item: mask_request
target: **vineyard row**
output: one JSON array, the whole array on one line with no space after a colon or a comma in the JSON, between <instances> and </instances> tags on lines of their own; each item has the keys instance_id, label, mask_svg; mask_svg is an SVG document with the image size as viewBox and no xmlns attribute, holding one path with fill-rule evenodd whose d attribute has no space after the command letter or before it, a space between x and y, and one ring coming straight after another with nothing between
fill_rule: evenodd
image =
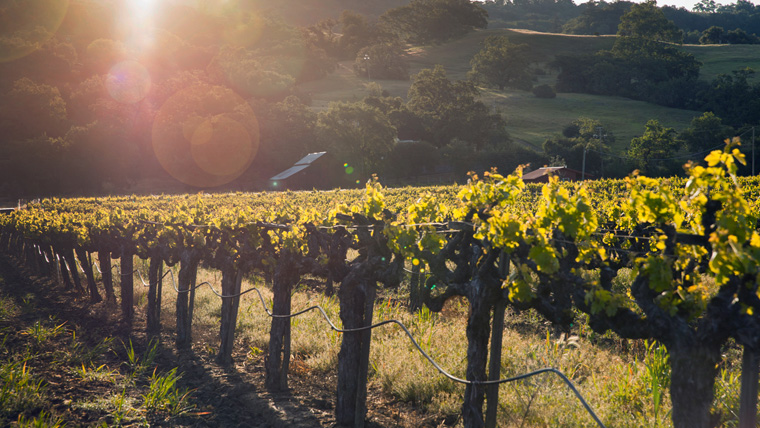
<instances>
[{"instance_id":1,"label":"vineyard row","mask_svg":"<svg viewBox=\"0 0 760 428\"><path fill-rule=\"evenodd\" d=\"M234 297L222 299L219 364L230 364L243 275L258 272L272 282L273 314L266 368L268 388L286 389L290 348L291 290L306 275L324 278L326 292L338 294L344 333L339 354L336 417L339 424L361 426L366 412L366 385L373 310L378 286L398 287L405 268L411 268L410 307L440 311L449 297L464 296L469 303L466 385L461 414L466 427L494 426L498 386L486 382L499 379L502 331L506 306L535 310L560 328L569 328L581 311L593 330L612 331L624 338L658 340L670 352L672 416L675 427L709 427L713 388L722 347L731 339L745 347L745 362L755 358L760 347L760 238L755 187L742 187L736 174L737 164L745 159L730 143L724 151L714 151L704 159L707 166L689 165L687 180L656 180L635 175L605 191L593 186L563 185L554 178L537 193L528 191L518 173L506 176L493 173L474 178L451 200L432 193L415 193L411 199L398 196L389 204L379 183L369 182L362 198L329 207L317 204L309 206L280 197L248 204L230 198L149 198L129 200L49 200L0 218L3 247L22 255L36 268L59 273L67 287L84 290L74 269L77 258L85 270L87 292L94 302L101 299L90 264L90 254L97 253L107 299L115 300L110 260L119 257L121 272L134 272L133 255L149 261L147 325L150 332L159 329L162 267L179 264L176 305L178 350L190 346L196 273L200 264L222 271L221 294ZM133 318L132 275L121 275L122 316ZM756 414L756 404L743 392L743 415ZM757 385L757 371L746 376Z\"/></svg>"}]
</instances>

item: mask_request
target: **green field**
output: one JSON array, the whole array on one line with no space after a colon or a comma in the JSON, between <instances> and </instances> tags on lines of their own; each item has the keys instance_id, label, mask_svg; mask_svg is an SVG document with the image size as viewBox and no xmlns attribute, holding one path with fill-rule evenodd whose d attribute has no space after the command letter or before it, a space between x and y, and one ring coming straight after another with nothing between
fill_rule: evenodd
<instances>
[{"instance_id":1,"label":"green field","mask_svg":"<svg viewBox=\"0 0 760 428\"><path fill-rule=\"evenodd\" d=\"M742 68L749 67L760 72L760 45L688 45L683 47L684 50L694 55L703 65L701 69L700 77L705 80L712 80L720 74L729 74L733 71Z\"/></svg>"},{"instance_id":2,"label":"green field","mask_svg":"<svg viewBox=\"0 0 760 428\"><path fill-rule=\"evenodd\" d=\"M517 91L507 92L490 92L484 92L484 99L500 111L506 120L509 132L512 137L529 143L539 148L547 136L559 134L564 126L580 116L598 119L606 126L606 131L614 134L616 140L612 147L613 151L621 151L625 149L632 138L643 133L645 124L649 119L658 118L663 125L680 130L689 124L692 118L701 114L693 111L668 108L620 97L606 97L583 94L559 93L555 99L538 99L530 93Z\"/></svg>"},{"instance_id":3,"label":"green field","mask_svg":"<svg viewBox=\"0 0 760 428\"><path fill-rule=\"evenodd\" d=\"M702 112L669 108L619 97L562 93L555 99L540 99L525 91L513 90L497 91L483 88L482 100L503 114L512 137L539 148L548 137L559 134L564 126L578 117L587 117L601 121L617 138L612 150L623 151L633 137L640 135L648 119L657 119L662 123L679 131L689 126L691 120ZM512 42L528 44L538 66L548 72L539 78L538 83L556 84L557 72L546 67L556 54L574 54L589 53L613 47L614 36L580 36L540 33L522 30L494 29L476 31L461 39L442 45L411 48L409 54L412 75L422 69L439 64L444 65L450 79L465 79L470 67L470 59L480 48L485 38L492 35L506 35ZM749 66L760 70L760 45L689 45L682 48L695 55L703 64L702 79L710 80L719 74ZM315 109L323 109L332 101L357 101L367 94L368 79L354 76L351 67L352 61L340 63L336 72L321 80L302 85L300 89L311 94ZM393 95L405 97L411 81L378 80L371 79Z\"/></svg>"},{"instance_id":4,"label":"green field","mask_svg":"<svg viewBox=\"0 0 760 428\"><path fill-rule=\"evenodd\" d=\"M580 36L544 33L533 32L525 30L493 29L472 32L463 38L444 45L427 47L414 53L411 61L413 69L429 68L436 64L441 64L445 66L451 78L460 79L466 78L466 74L470 69L470 60L481 47L485 39L490 36L507 36L512 43L527 44L534 61L543 66L552 60L557 53L575 54L592 53L602 49L610 49L614 41L614 37L604 36Z\"/></svg>"}]
</instances>

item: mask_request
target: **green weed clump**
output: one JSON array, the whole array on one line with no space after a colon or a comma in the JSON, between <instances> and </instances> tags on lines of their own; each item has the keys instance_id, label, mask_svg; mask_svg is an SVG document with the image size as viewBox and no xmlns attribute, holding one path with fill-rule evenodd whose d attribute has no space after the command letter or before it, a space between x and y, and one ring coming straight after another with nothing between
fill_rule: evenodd
<instances>
[{"instance_id":1,"label":"green weed clump","mask_svg":"<svg viewBox=\"0 0 760 428\"><path fill-rule=\"evenodd\" d=\"M21 334L25 335L30 337L36 346L40 346L49 340L56 337L65 332L64 326L66 322L57 324L55 320L51 317L48 323L37 321L30 327L22 331ZM49 326L45 324L52 324Z\"/></svg>"},{"instance_id":2,"label":"green weed clump","mask_svg":"<svg viewBox=\"0 0 760 428\"><path fill-rule=\"evenodd\" d=\"M109 368L104 364L97 366L91 362L87 367L83 362L80 367L74 369L74 372L84 381L108 381L113 382L116 378L116 371L107 369Z\"/></svg>"},{"instance_id":3,"label":"green weed clump","mask_svg":"<svg viewBox=\"0 0 760 428\"><path fill-rule=\"evenodd\" d=\"M27 419L24 415L19 416L18 420L15 426L18 428L62 428L66 426L66 424L62 418L51 415L44 411L41 411L38 416Z\"/></svg>"},{"instance_id":4,"label":"green weed clump","mask_svg":"<svg viewBox=\"0 0 760 428\"><path fill-rule=\"evenodd\" d=\"M27 367L27 360L13 362L5 362L0 365L0 423L7 417L12 417L33 410L42 404L44 400L46 388L43 381L34 376Z\"/></svg>"},{"instance_id":5,"label":"green weed clump","mask_svg":"<svg viewBox=\"0 0 760 428\"><path fill-rule=\"evenodd\" d=\"M147 393L143 395L143 406L150 412L164 412L171 416L176 416L184 413L192 409L192 405L189 402L190 391L186 388L179 388L177 383L182 376L177 374L177 369L176 367L163 374L157 374L155 370L149 380L149 389Z\"/></svg>"},{"instance_id":6,"label":"green weed clump","mask_svg":"<svg viewBox=\"0 0 760 428\"><path fill-rule=\"evenodd\" d=\"M126 360L124 364L129 372L128 377L133 379L143 374L153 365L158 353L158 340L152 340L141 356L134 348L131 339L130 339L127 344L122 342L123 347L126 354Z\"/></svg>"},{"instance_id":7,"label":"green weed clump","mask_svg":"<svg viewBox=\"0 0 760 428\"><path fill-rule=\"evenodd\" d=\"M76 331L73 331L71 340L66 355L68 363L75 365L86 365L91 363L96 359L102 356L112 350L112 344L114 340L112 337L106 337L92 347L76 339Z\"/></svg>"}]
</instances>

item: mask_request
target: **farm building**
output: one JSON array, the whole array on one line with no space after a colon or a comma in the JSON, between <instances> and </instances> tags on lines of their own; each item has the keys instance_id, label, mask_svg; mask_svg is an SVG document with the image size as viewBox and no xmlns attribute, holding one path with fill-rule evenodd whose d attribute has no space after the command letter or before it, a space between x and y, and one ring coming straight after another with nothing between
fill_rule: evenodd
<instances>
[{"instance_id":1,"label":"farm building","mask_svg":"<svg viewBox=\"0 0 760 428\"><path fill-rule=\"evenodd\" d=\"M334 187L338 178L336 172L343 172L327 152L317 152L315 153L310 153L296 162L293 166L269 179L269 188L273 190L297 190L326 189Z\"/></svg>"},{"instance_id":2,"label":"farm building","mask_svg":"<svg viewBox=\"0 0 760 428\"><path fill-rule=\"evenodd\" d=\"M562 166L560 167L542 167L530 172L526 173L522 176L523 181L535 183L545 183L549 181L549 176L553 175L558 176L561 181L581 181L583 173L579 171ZM585 172L585 179L591 179L594 177L590 174Z\"/></svg>"}]
</instances>

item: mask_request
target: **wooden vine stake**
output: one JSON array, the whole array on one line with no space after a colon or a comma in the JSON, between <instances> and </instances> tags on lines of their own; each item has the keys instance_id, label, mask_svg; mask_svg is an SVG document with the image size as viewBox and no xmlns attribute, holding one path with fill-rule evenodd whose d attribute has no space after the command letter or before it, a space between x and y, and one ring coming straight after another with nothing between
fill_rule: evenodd
<instances>
[{"instance_id":1,"label":"wooden vine stake","mask_svg":"<svg viewBox=\"0 0 760 428\"><path fill-rule=\"evenodd\" d=\"M501 369L501 358L506 307L507 303L505 299L501 298L494 303L493 313L491 343L488 374L488 381L494 381L500 379ZM497 424L498 397L499 387L498 383L487 386L486 393L486 407L485 428L495 428ZM499 260L499 276L502 278L507 278L509 274L509 265L510 261L505 253L501 253Z\"/></svg>"},{"instance_id":2,"label":"wooden vine stake","mask_svg":"<svg viewBox=\"0 0 760 428\"><path fill-rule=\"evenodd\" d=\"M409 310L413 313L419 310L422 306L422 301L421 288L423 283L422 276L420 272L421 267L419 266L423 263L418 263L416 264L412 264L412 270L410 278L410 297Z\"/></svg>"},{"instance_id":3,"label":"wooden vine stake","mask_svg":"<svg viewBox=\"0 0 760 428\"><path fill-rule=\"evenodd\" d=\"M149 283L147 309L147 330L152 335L159 334L161 327L160 323L161 309L162 276L163 274L163 259L157 254L150 258L149 269Z\"/></svg>"},{"instance_id":4,"label":"wooden vine stake","mask_svg":"<svg viewBox=\"0 0 760 428\"><path fill-rule=\"evenodd\" d=\"M492 324L492 336L489 364L488 381L495 381L500 378L501 366L501 355L506 305L505 301L501 300L494 305L494 312ZM486 413L485 428L495 428L497 425L496 417L497 417L499 385L497 384L487 385L486 394Z\"/></svg>"},{"instance_id":5,"label":"wooden vine stake","mask_svg":"<svg viewBox=\"0 0 760 428\"><path fill-rule=\"evenodd\" d=\"M739 423L739 428L756 428L757 412L758 386L758 380L760 368L760 354L745 344L743 353L741 383Z\"/></svg>"},{"instance_id":6,"label":"wooden vine stake","mask_svg":"<svg viewBox=\"0 0 760 428\"><path fill-rule=\"evenodd\" d=\"M122 248L120 260L120 286L121 308L123 318L129 325L132 322L134 314L134 307L133 303L134 297L133 288L134 282L133 275L134 269L132 253L125 248Z\"/></svg>"}]
</instances>

